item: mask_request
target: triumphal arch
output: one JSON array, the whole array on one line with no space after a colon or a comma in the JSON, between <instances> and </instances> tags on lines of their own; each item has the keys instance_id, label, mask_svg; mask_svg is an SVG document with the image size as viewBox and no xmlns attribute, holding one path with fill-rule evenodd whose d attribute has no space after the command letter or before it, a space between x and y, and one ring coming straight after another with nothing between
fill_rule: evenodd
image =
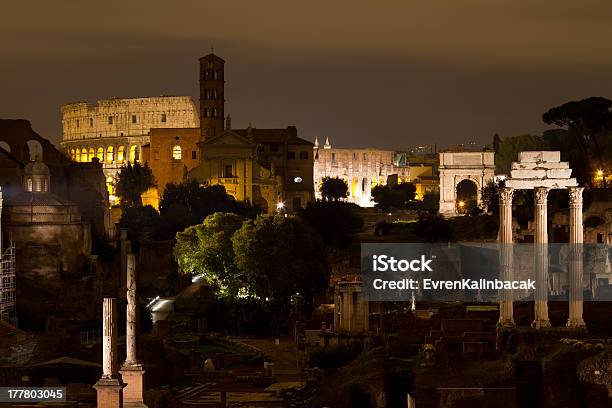
<instances>
[{"instance_id":1,"label":"triumphal arch","mask_svg":"<svg viewBox=\"0 0 612 408\"><path fill-rule=\"evenodd\" d=\"M458 197L459 188L465 185L473 190L473 196L479 206L481 203L481 193L482 189L487 183L493 179L495 171L494 156L494 151L447 151L439 153L440 203L439 212L446 216L451 216L458 215L460 210L460 204L465 204Z\"/></svg>"}]
</instances>

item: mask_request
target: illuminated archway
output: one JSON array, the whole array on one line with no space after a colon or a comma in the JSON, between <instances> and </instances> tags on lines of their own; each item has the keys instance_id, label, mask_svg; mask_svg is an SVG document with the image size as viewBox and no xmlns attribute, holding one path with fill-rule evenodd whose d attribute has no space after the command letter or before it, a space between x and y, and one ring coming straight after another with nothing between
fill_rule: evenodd
<instances>
[{"instance_id":1,"label":"illuminated archway","mask_svg":"<svg viewBox=\"0 0 612 408\"><path fill-rule=\"evenodd\" d=\"M108 146L107 149L106 158L106 162L109 163L113 163L114 159L114 147L112 146Z\"/></svg>"},{"instance_id":2,"label":"illuminated archway","mask_svg":"<svg viewBox=\"0 0 612 408\"><path fill-rule=\"evenodd\" d=\"M117 159L116 159L118 164L122 164L125 158L125 147L123 146L119 146L117 150Z\"/></svg>"},{"instance_id":3,"label":"illuminated archway","mask_svg":"<svg viewBox=\"0 0 612 408\"><path fill-rule=\"evenodd\" d=\"M97 152L96 156L100 163L102 163L104 160L104 149L103 147L99 147L97 150Z\"/></svg>"}]
</instances>

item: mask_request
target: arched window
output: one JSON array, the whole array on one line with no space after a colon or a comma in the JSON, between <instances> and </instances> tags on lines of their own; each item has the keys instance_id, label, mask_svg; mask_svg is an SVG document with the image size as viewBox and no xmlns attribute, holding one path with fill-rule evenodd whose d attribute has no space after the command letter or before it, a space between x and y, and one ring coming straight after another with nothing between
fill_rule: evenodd
<instances>
[{"instance_id":1,"label":"arched window","mask_svg":"<svg viewBox=\"0 0 612 408\"><path fill-rule=\"evenodd\" d=\"M123 163L125 154L125 147L123 146L119 146L117 152L117 163L119 164Z\"/></svg>"},{"instance_id":2,"label":"arched window","mask_svg":"<svg viewBox=\"0 0 612 408\"><path fill-rule=\"evenodd\" d=\"M113 163L114 159L114 147L112 146L108 146L107 148L106 159L107 163Z\"/></svg>"},{"instance_id":3,"label":"arched window","mask_svg":"<svg viewBox=\"0 0 612 408\"><path fill-rule=\"evenodd\" d=\"M27 190L28 192L32 192L33 188L33 181L31 177L27 179Z\"/></svg>"},{"instance_id":4,"label":"arched window","mask_svg":"<svg viewBox=\"0 0 612 408\"><path fill-rule=\"evenodd\" d=\"M93 161L93 159L95 156L95 151L93 147L89 149L88 155L89 161Z\"/></svg>"},{"instance_id":5,"label":"arched window","mask_svg":"<svg viewBox=\"0 0 612 408\"><path fill-rule=\"evenodd\" d=\"M87 148L83 148L81 151L81 162L87 162L88 160Z\"/></svg>"},{"instance_id":6,"label":"arched window","mask_svg":"<svg viewBox=\"0 0 612 408\"><path fill-rule=\"evenodd\" d=\"M139 161L139 151L138 146L134 145L130 147L129 154L129 160L132 164Z\"/></svg>"},{"instance_id":7,"label":"arched window","mask_svg":"<svg viewBox=\"0 0 612 408\"><path fill-rule=\"evenodd\" d=\"M73 160L77 162L80 162L81 158L80 155L81 153L79 148L78 148L74 151L74 155Z\"/></svg>"},{"instance_id":8,"label":"arched window","mask_svg":"<svg viewBox=\"0 0 612 408\"><path fill-rule=\"evenodd\" d=\"M101 164L104 160L104 149L103 147L99 147L97 150L97 154L96 156L98 159Z\"/></svg>"},{"instance_id":9,"label":"arched window","mask_svg":"<svg viewBox=\"0 0 612 408\"><path fill-rule=\"evenodd\" d=\"M182 158L182 150L180 146L176 145L175 145L172 150L172 158L175 160L181 160Z\"/></svg>"}]
</instances>

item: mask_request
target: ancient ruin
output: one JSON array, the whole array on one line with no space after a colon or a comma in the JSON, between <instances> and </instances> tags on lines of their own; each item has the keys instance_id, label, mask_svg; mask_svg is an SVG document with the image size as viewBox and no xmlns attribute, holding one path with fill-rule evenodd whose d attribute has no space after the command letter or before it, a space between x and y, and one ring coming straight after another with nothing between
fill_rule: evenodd
<instances>
[{"instance_id":1,"label":"ancient ruin","mask_svg":"<svg viewBox=\"0 0 612 408\"><path fill-rule=\"evenodd\" d=\"M103 305L103 336L102 341L103 353L102 376L94 386L97 392L97 408L123 408L123 389L125 386L118 372L117 337L117 298L104 298Z\"/></svg>"}]
</instances>

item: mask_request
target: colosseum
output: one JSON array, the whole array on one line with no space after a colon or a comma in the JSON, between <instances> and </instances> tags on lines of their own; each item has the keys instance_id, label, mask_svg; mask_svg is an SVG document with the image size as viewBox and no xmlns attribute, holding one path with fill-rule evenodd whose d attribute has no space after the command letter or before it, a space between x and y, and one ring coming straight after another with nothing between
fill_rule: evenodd
<instances>
[{"instance_id":1,"label":"colosseum","mask_svg":"<svg viewBox=\"0 0 612 408\"><path fill-rule=\"evenodd\" d=\"M85 102L66 104L61 107L63 132L61 145L67 155L75 161L85 162L97 159L102 163L110 194L112 200L114 179L119 169L129 161L133 163L139 161L143 145L149 144L149 133L151 128L196 128L200 127L197 108L192 99L186 96L162 96L158 97L128 98L116 98L99 100L94 107Z\"/></svg>"}]
</instances>

